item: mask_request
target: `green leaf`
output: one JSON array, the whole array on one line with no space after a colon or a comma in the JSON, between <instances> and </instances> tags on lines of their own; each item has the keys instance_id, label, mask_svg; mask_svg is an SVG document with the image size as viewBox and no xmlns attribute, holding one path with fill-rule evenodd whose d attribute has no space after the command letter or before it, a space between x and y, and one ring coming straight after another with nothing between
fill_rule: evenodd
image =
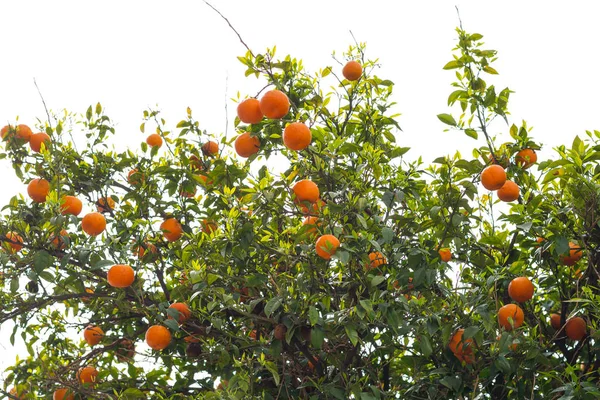
<instances>
[{"instance_id":1,"label":"green leaf","mask_svg":"<svg viewBox=\"0 0 600 400\"><path fill-rule=\"evenodd\" d=\"M348 337L354 346L356 346L358 342L359 337L355 327L353 324L346 324L345 326L345 330Z\"/></svg>"},{"instance_id":2,"label":"green leaf","mask_svg":"<svg viewBox=\"0 0 600 400\"><path fill-rule=\"evenodd\" d=\"M114 265L115 264L113 261L109 260L102 259L93 264L92 269L96 270L97 269L101 269L105 267Z\"/></svg>"},{"instance_id":3,"label":"green leaf","mask_svg":"<svg viewBox=\"0 0 600 400\"><path fill-rule=\"evenodd\" d=\"M267 362L265 362L265 366L271 373L274 379L276 386L279 386L280 381L280 377L278 373L277 368L273 362L269 361Z\"/></svg>"},{"instance_id":4,"label":"green leaf","mask_svg":"<svg viewBox=\"0 0 600 400\"><path fill-rule=\"evenodd\" d=\"M311 329L311 335L310 333L312 347L313 346L317 349L321 349L324 339L324 333L323 329L319 326L316 326Z\"/></svg>"},{"instance_id":5,"label":"green leaf","mask_svg":"<svg viewBox=\"0 0 600 400\"><path fill-rule=\"evenodd\" d=\"M454 60L449 62L442 68L445 70L449 70L459 68L463 66L464 65L460 62L456 60Z\"/></svg>"},{"instance_id":6,"label":"green leaf","mask_svg":"<svg viewBox=\"0 0 600 400\"><path fill-rule=\"evenodd\" d=\"M38 273L42 271L48 267L52 265L53 259L53 258L47 251L43 250L36 252L33 258L34 270Z\"/></svg>"},{"instance_id":7,"label":"green leaf","mask_svg":"<svg viewBox=\"0 0 600 400\"><path fill-rule=\"evenodd\" d=\"M437 116L440 121L448 125L455 126L457 126L457 123L452 115L448 114L438 114Z\"/></svg>"},{"instance_id":8,"label":"green leaf","mask_svg":"<svg viewBox=\"0 0 600 400\"><path fill-rule=\"evenodd\" d=\"M484 71L490 74L498 74L498 72L493 68L488 65L487 65L483 67L483 71Z\"/></svg>"},{"instance_id":9,"label":"green leaf","mask_svg":"<svg viewBox=\"0 0 600 400\"><path fill-rule=\"evenodd\" d=\"M387 227L384 227L382 230L382 234L384 242L385 243L391 243L394 237L394 232L391 228Z\"/></svg>"},{"instance_id":10,"label":"green leaf","mask_svg":"<svg viewBox=\"0 0 600 400\"><path fill-rule=\"evenodd\" d=\"M478 134L476 130L471 128L468 128L464 131L466 135L474 139L478 139Z\"/></svg>"},{"instance_id":11,"label":"green leaf","mask_svg":"<svg viewBox=\"0 0 600 400\"><path fill-rule=\"evenodd\" d=\"M374 275L370 283L371 287L376 287L384 281L385 281L386 278L384 276L380 275Z\"/></svg>"},{"instance_id":12,"label":"green leaf","mask_svg":"<svg viewBox=\"0 0 600 400\"><path fill-rule=\"evenodd\" d=\"M419 342L420 340L421 351L423 355L423 356L428 357L432 354L433 350L429 339L427 336L421 336Z\"/></svg>"},{"instance_id":13,"label":"green leaf","mask_svg":"<svg viewBox=\"0 0 600 400\"><path fill-rule=\"evenodd\" d=\"M264 309L265 315L268 317L278 308L281 306L282 302L282 298L278 296L269 300L266 305Z\"/></svg>"},{"instance_id":14,"label":"green leaf","mask_svg":"<svg viewBox=\"0 0 600 400\"><path fill-rule=\"evenodd\" d=\"M309 321L311 325L311 326L315 326L318 322L319 318L319 312L316 307L312 306L310 306L309 309Z\"/></svg>"},{"instance_id":15,"label":"green leaf","mask_svg":"<svg viewBox=\"0 0 600 400\"><path fill-rule=\"evenodd\" d=\"M165 325L173 331L177 332L180 329L179 326L177 319L167 319L163 321L164 325ZM173 318L178 318L178 315ZM167 313L169 312L168 310Z\"/></svg>"}]
</instances>

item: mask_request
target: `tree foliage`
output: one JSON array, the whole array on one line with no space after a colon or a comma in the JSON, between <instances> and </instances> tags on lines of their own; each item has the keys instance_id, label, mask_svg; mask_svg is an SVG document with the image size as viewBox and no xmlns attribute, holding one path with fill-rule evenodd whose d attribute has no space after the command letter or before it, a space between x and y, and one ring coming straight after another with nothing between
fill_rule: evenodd
<instances>
[{"instance_id":1,"label":"tree foliage","mask_svg":"<svg viewBox=\"0 0 600 400\"><path fill-rule=\"evenodd\" d=\"M144 111L141 132L158 134L164 141L162 148L141 143L141 151L121 150L107 144L119 134L99 103L84 114L58 113L37 124L52 140L33 153L12 126L6 133L3 153L24 185L37 177L47 179L51 189L43 203L16 195L5 208L0 226L2 278L0 322L14 321L11 343L17 334L26 342L28 354L7 371L4 394L47 397L62 387L83 398L214 398L445 399L450 398L597 399L600 350L597 345L600 214L600 132L595 131L555 149L555 158L541 161L530 168L519 156L522 149L540 150L526 122L512 123L509 110L510 88L496 89L495 50L484 50L482 36L457 29L458 39L452 60L443 67L456 73L446 112L437 116L448 129L441 140L451 142L453 136L464 133L477 141L472 155L441 156L428 165L402 147L392 94L393 82L376 76L377 62L366 58L364 44L352 45L337 64L309 73L298 58L275 58L275 50L239 57L249 75L286 94L292 106L285 117L247 124L235 119L236 135L247 132L261 140L259 152L247 159L233 155L234 137L207 134L189 109L174 129L157 110ZM507 290L514 277L528 277L535 285L533 298L520 304L524 312L524 325L507 330L498 323L498 309L513 302ZM518 200L507 204L479 185L482 170L495 162L520 189ZM282 144L285 124L298 121L310 127L313 142L303 151L291 151ZM134 284L123 289L109 285L106 272L115 264L130 265L135 272ZM144 344L144 335L151 325L165 326L173 337L165 350L152 350ZM82 230L82 216L98 207L108 223L102 234L93 237ZM319 202L297 202L293 184L307 178L320 188ZM329 261L317 256L316 238L329 233L342 243ZM587 323L581 340L568 339L563 324L577 315ZM364 71L358 80L348 81L341 73L345 60L358 60ZM62 213L65 195L74 195L86 205L80 216ZM182 238L167 241L163 221L173 218L182 224ZM82 339L88 325L100 327L105 335L92 347ZM99 372L96 383L81 384L77 371L91 365ZM176 302L189 306L189 320L169 305ZM550 313L560 314L559 329L551 328ZM500 144L496 135L508 132L511 141ZM217 143L219 152L213 153L208 141ZM72 138L85 134L84 144Z\"/></svg>"}]
</instances>

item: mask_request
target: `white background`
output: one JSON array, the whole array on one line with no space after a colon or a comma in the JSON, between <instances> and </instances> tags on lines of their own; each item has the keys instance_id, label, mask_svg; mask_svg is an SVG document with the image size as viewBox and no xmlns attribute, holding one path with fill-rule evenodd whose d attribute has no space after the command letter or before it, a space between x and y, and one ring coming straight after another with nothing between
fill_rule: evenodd
<instances>
[{"instance_id":1,"label":"white background","mask_svg":"<svg viewBox=\"0 0 600 400\"><path fill-rule=\"evenodd\" d=\"M482 144L460 134L446 131L435 115L449 111L446 104L454 74L441 68L451 57L451 49L455 46L457 19L455 4L459 7L465 30L484 34L487 47L500 51L495 67L501 74L490 81L499 88L508 86L515 91L508 106L517 125L524 119L535 128L532 136L545 145L540 158L550 158L552 146L571 143L575 135L600 127L599 96L600 89L598 7L595 2L515 1L361 1L214 0L213 5L226 15L255 53L276 45L280 56L288 54L301 59L310 72L334 64L331 54L334 49L339 56L353 41L349 31L361 42L367 42L367 55L383 64L377 75L395 82L395 97L403 131L398 134L399 144L413 148L409 154L413 159L422 154L426 160L461 149L467 158L471 148ZM225 106L229 112L228 134L232 135L236 104L229 99L254 94L265 82L243 76L244 67L235 59L246 51L226 23L201 1L0 1L0 126L18 120L33 127L37 118L45 119L45 113L33 81L35 77L48 106L55 111L63 108L83 114L89 105L101 102L117 126L118 140L135 148L146 138L138 129L143 109L158 106L172 128L185 116L185 108L190 106L203 128L218 136L226 130ZM0 370L13 363L17 353L27 355L21 348L12 349L7 341L11 330L8 323L0 327ZM25 189L13 176L9 165L0 162L2 181L1 204ZM506 134L507 126L495 132Z\"/></svg>"}]
</instances>

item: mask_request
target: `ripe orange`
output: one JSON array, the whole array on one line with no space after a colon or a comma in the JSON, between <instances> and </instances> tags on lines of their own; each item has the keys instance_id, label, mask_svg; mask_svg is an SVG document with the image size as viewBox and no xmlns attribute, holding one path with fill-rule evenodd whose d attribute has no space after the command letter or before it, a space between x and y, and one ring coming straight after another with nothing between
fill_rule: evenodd
<instances>
[{"instance_id":1,"label":"ripe orange","mask_svg":"<svg viewBox=\"0 0 600 400\"><path fill-rule=\"evenodd\" d=\"M144 174L140 173L136 167L128 172L128 176L127 179L130 184L135 186L140 184L144 182L145 178Z\"/></svg>"},{"instance_id":2,"label":"ripe orange","mask_svg":"<svg viewBox=\"0 0 600 400\"><path fill-rule=\"evenodd\" d=\"M323 207L325 206L325 202L321 199L319 199L314 203L312 205L312 211L304 204L300 204L300 206L301 212L305 215L311 214L312 215L318 215Z\"/></svg>"},{"instance_id":3,"label":"ripe orange","mask_svg":"<svg viewBox=\"0 0 600 400\"><path fill-rule=\"evenodd\" d=\"M16 128L16 136L21 139L27 141L28 143L33 133L29 126L28 126L24 124L18 124Z\"/></svg>"},{"instance_id":4,"label":"ripe orange","mask_svg":"<svg viewBox=\"0 0 600 400\"><path fill-rule=\"evenodd\" d=\"M46 201L46 197L50 190L50 186L49 182L45 179L41 178L37 178L30 181L28 185L27 190L29 197L34 201L38 203L42 203Z\"/></svg>"},{"instance_id":5,"label":"ripe orange","mask_svg":"<svg viewBox=\"0 0 600 400\"><path fill-rule=\"evenodd\" d=\"M156 147L160 148L161 147L163 143L163 139L162 138L159 134L155 133L149 135L146 139L146 143L151 147Z\"/></svg>"},{"instance_id":6,"label":"ripe orange","mask_svg":"<svg viewBox=\"0 0 600 400\"><path fill-rule=\"evenodd\" d=\"M54 234L52 235L50 239L52 244L54 248L61 250L65 249L66 247L67 240L69 239L69 235L67 231L63 228L59 233L58 235Z\"/></svg>"},{"instance_id":7,"label":"ripe orange","mask_svg":"<svg viewBox=\"0 0 600 400\"><path fill-rule=\"evenodd\" d=\"M115 201L110 197L102 197L104 198L99 198L96 204L97 204L97 211L101 213L109 212L115 208Z\"/></svg>"},{"instance_id":8,"label":"ripe orange","mask_svg":"<svg viewBox=\"0 0 600 400\"><path fill-rule=\"evenodd\" d=\"M117 288L125 288L131 286L135 279L135 273L132 267L128 265L118 264L112 266L109 270L107 274L107 280L110 286Z\"/></svg>"},{"instance_id":9,"label":"ripe orange","mask_svg":"<svg viewBox=\"0 0 600 400\"><path fill-rule=\"evenodd\" d=\"M209 235L215 231L216 231L218 227L217 226L213 221L210 221L206 219L204 219L201 224L202 226L202 231L208 234Z\"/></svg>"},{"instance_id":10,"label":"ripe orange","mask_svg":"<svg viewBox=\"0 0 600 400\"><path fill-rule=\"evenodd\" d=\"M208 141L201 147L202 151L205 155L212 156L213 156L217 155L219 151L219 147L217 142L212 141Z\"/></svg>"},{"instance_id":11,"label":"ripe orange","mask_svg":"<svg viewBox=\"0 0 600 400\"><path fill-rule=\"evenodd\" d=\"M135 344L130 340L125 338L123 339L119 339L118 346L115 351L115 354L118 360L122 362L131 362L135 354Z\"/></svg>"},{"instance_id":12,"label":"ripe orange","mask_svg":"<svg viewBox=\"0 0 600 400\"><path fill-rule=\"evenodd\" d=\"M189 158L189 166L190 166L192 170L204 170L204 165L203 163L196 155L192 154Z\"/></svg>"},{"instance_id":13,"label":"ripe orange","mask_svg":"<svg viewBox=\"0 0 600 400\"><path fill-rule=\"evenodd\" d=\"M550 323L553 329L558 330L561 328L561 317L560 315L556 313L552 313L550 316Z\"/></svg>"},{"instance_id":14,"label":"ripe orange","mask_svg":"<svg viewBox=\"0 0 600 400\"><path fill-rule=\"evenodd\" d=\"M142 259L146 253L146 251L148 251L153 254L157 254L157 249L155 245L151 243L146 242L141 245L137 247L136 252L139 259Z\"/></svg>"},{"instance_id":15,"label":"ripe orange","mask_svg":"<svg viewBox=\"0 0 600 400\"><path fill-rule=\"evenodd\" d=\"M439 255L441 260L444 262L448 262L451 260L452 256L451 250L448 248L440 248L438 252Z\"/></svg>"},{"instance_id":16,"label":"ripe orange","mask_svg":"<svg viewBox=\"0 0 600 400\"><path fill-rule=\"evenodd\" d=\"M583 254L581 247L577 244L573 242L569 242L569 246L570 250L568 255L560 255L559 259L563 265L570 266L574 265L582 258Z\"/></svg>"},{"instance_id":17,"label":"ripe orange","mask_svg":"<svg viewBox=\"0 0 600 400\"><path fill-rule=\"evenodd\" d=\"M524 320L524 314L522 310L518 305L512 304L508 304L501 307L498 311L498 319L499 323L503 328L510 332L513 328L518 328L523 324ZM512 326L510 320L509 322L509 317L512 321Z\"/></svg>"},{"instance_id":18,"label":"ripe orange","mask_svg":"<svg viewBox=\"0 0 600 400\"><path fill-rule=\"evenodd\" d=\"M520 194L520 189L518 185L512 181L506 180L503 186L497 191L497 195L499 199L505 202L510 202L514 201L518 199Z\"/></svg>"},{"instance_id":19,"label":"ripe orange","mask_svg":"<svg viewBox=\"0 0 600 400\"><path fill-rule=\"evenodd\" d=\"M342 70L342 73L345 78L350 81L355 81L359 79L362 75L363 70L361 64L358 62L353 60L346 63Z\"/></svg>"},{"instance_id":20,"label":"ripe orange","mask_svg":"<svg viewBox=\"0 0 600 400\"><path fill-rule=\"evenodd\" d=\"M160 226L160 228L163 233L163 235L167 241L172 242L179 240L183 234L183 230L181 225L177 219L173 218L167 218Z\"/></svg>"},{"instance_id":21,"label":"ripe orange","mask_svg":"<svg viewBox=\"0 0 600 400\"><path fill-rule=\"evenodd\" d=\"M245 132L238 136L234 143L234 147L236 152L240 157L247 158L255 154L259 151L260 147L260 140L255 136L251 136L251 133Z\"/></svg>"},{"instance_id":22,"label":"ripe orange","mask_svg":"<svg viewBox=\"0 0 600 400\"><path fill-rule=\"evenodd\" d=\"M9 392L11 395L20 400L22 400L26 399L26 393L19 393L15 387L13 387Z\"/></svg>"},{"instance_id":23,"label":"ripe orange","mask_svg":"<svg viewBox=\"0 0 600 400\"><path fill-rule=\"evenodd\" d=\"M64 215L70 214L75 216L79 215L82 210L82 202L77 197L68 195L63 197L61 204L61 214Z\"/></svg>"},{"instance_id":24,"label":"ripe orange","mask_svg":"<svg viewBox=\"0 0 600 400\"><path fill-rule=\"evenodd\" d=\"M508 293L511 298L515 301L522 303L530 300L533 296L534 291L534 287L531 281L526 277L517 277L512 280L509 284L508 289Z\"/></svg>"},{"instance_id":25,"label":"ripe orange","mask_svg":"<svg viewBox=\"0 0 600 400\"><path fill-rule=\"evenodd\" d=\"M169 330L165 327L161 325L154 325L149 327L145 335L145 340L149 347L155 350L162 350L166 348L170 344L171 340L171 334Z\"/></svg>"},{"instance_id":26,"label":"ripe orange","mask_svg":"<svg viewBox=\"0 0 600 400\"><path fill-rule=\"evenodd\" d=\"M82 220L81 225L82 223L82 228L84 232L91 236L96 236L102 233L106 228L106 221L105 217L101 214L97 212L92 212L85 215Z\"/></svg>"},{"instance_id":27,"label":"ripe orange","mask_svg":"<svg viewBox=\"0 0 600 400\"><path fill-rule=\"evenodd\" d=\"M587 326L586 322L583 318L579 317L572 317L567 320L565 324L565 333L570 339L579 341L579 340L583 339L586 335Z\"/></svg>"},{"instance_id":28,"label":"ripe orange","mask_svg":"<svg viewBox=\"0 0 600 400\"><path fill-rule=\"evenodd\" d=\"M11 125L7 125L0 129L0 136L2 139L6 139L8 138L7 135L14 133L14 127Z\"/></svg>"},{"instance_id":29,"label":"ripe orange","mask_svg":"<svg viewBox=\"0 0 600 400\"><path fill-rule=\"evenodd\" d=\"M14 232L9 232L7 233L6 234L6 238L9 242L8 243L13 253L21 250L23 246L23 239L18 233Z\"/></svg>"},{"instance_id":30,"label":"ripe orange","mask_svg":"<svg viewBox=\"0 0 600 400\"><path fill-rule=\"evenodd\" d=\"M516 164L520 166L524 169L528 169L537 162L537 154L532 148L526 148L521 150L516 154L515 159Z\"/></svg>"},{"instance_id":31,"label":"ripe orange","mask_svg":"<svg viewBox=\"0 0 600 400\"><path fill-rule=\"evenodd\" d=\"M177 310L179 314L178 319L178 324L182 324L188 320L192 315L192 313L190 309L187 305L187 304L179 302L177 302L172 304L168 307L171 309ZM168 316L169 319L172 319L172 316Z\"/></svg>"},{"instance_id":32,"label":"ripe orange","mask_svg":"<svg viewBox=\"0 0 600 400\"><path fill-rule=\"evenodd\" d=\"M101 328L97 326L89 325L84 330L83 334L85 341L89 344L87 345L93 346L97 344L101 341L104 336L104 332Z\"/></svg>"},{"instance_id":33,"label":"ripe orange","mask_svg":"<svg viewBox=\"0 0 600 400\"><path fill-rule=\"evenodd\" d=\"M290 105L288 97L286 94L279 90L272 90L265 93L262 97L259 103L260 109L264 116L270 119L280 119L286 115L289 111Z\"/></svg>"},{"instance_id":34,"label":"ripe orange","mask_svg":"<svg viewBox=\"0 0 600 400\"><path fill-rule=\"evenodd\" d=\"M32 135L31 135L29 143L31 149L35 152L40 152L42 143L44 143L46 150L51 142L51 140L50 136L43 132L39 132Z\"/></svg>"},{"instance_id":35,"label":"ripe orange","mask_svg":"<svg viewBox=\"0 0 600 400\"><path fill-rule=\"evenodd\" d=\"M306 233L311 234L316 234L317 232L317 226L321 224L318 223L318 218L313 216L307 216L303 222L304 227L305 225L311 225L311 227L307 229Z\"/></svg>"},{"instance_id":36,"label":"ripe orange","mask_svg":"<svg viewBox=\"0 0 600 400\"><path fill-rule=\"evenodd\" d=\"M492 191L500 189L503 186L507 179L505 170L499 165L494 164L489 166L485 168L481 174L481 182L484 187L488 190Z\"/></svg>"},{"instance_id":37,"label":"ripe orange","mask_svg":"<svg viewBox=\"0 0 600 400\"><path fill-rule=\"evenodd\" d=\"M60 388L56 390L55 390L53 394L53 400L74 400L74 394L67 388Z\"/></svg>"},{"instance_id":38,"label":"ripe orange","mask_svg":"<svg viewBox=\"0 0 600 400\"><path fill-rule=\"evenodd\" d=\"M312 135L310 130L304 123L298 122L294 122L286 126L283 133L283 142L286 147L292 150L299 151L304 149L310 145L312 139Z\"/></svg>"},{"instance_id":39,"label":"ripe orange","mask_svg":"<svg viewBox=\"0 0 600 400\"><path fill-rule=\"evenodd\" d=\"M237 114L239 119L243 122L249 124L255 124L260 122L263 118L263 114L260 108L260 103L258 99L250 98L243 101L238 105L237 110Z\"/></svg>"},{"instance_id":40,"label":"ripe orange","mask_svg":"<svg viewBox=\"0 0 600 400\"><path fill-rule=\"evenodd\" d=\"M98 378L98 372L95 367L90 366L86 366L79 369L77 373L77 379L80 383L85 384L94 384L97 382Z\"/></svg>"},{"instance_id":41,"label":"ripe orange","mask_svg":"<svg viewBox=\"0 0 600 400\"><path fill-rule=\"evenodd\" d=\"M458 329L454 334L451 339L448 346L450 349L460 361L464 361L468 364L474 363L473 350L473 339L470 338L463 341L464 329Z\"/></svg>"},{"instance_id":42,"label":"ripe orange","mask_svg":"<svg viewBox=\"0 0 600 400\"><path fill-rule=\"evenodd\" d=\"M387 264L387 260L381 252L372 252L368 255L370 262L370 264L368 264L367 269L374 269L382 265Z\"/></svg>"},{"instance_id":43,"label":"ripe orange","mask_svg":"<svg viewBox=\"0 0 600 400\"><path fill-rule=\"evenodd\" d=\"M334 236L329 234L325 234L318 238L316 242L316 253L322 258L328 260L335 254L341 242Z\"/></svg>"},{"instance_id":44,"label":"ripe orange","mask_svg":"<svg viewBox=\"0 0 600 400\"><path fill-rule=\"evenodd\" d=\"M318 187L315 183L308 179L304 179L296 183L293 187L293 191L296 197L295 201L300 202L307 201L311 203L315 203L319 198L320 193Z\"/></svg>"}]
</instances>

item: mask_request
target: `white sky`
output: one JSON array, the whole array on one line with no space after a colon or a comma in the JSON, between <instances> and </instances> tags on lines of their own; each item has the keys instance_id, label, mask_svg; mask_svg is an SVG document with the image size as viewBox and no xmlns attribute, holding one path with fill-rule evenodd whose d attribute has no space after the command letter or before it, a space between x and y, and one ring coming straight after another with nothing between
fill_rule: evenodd
<instances>
[{"instance_id":1,"label":"white sky","mask_svg":"<svg viewBox=\"0 0 600 400\"><path fill-rule=\"evenodd\" d=\"M376 74L395 82L395 97L403 131L399 136L400 145L413 147L408 156L424 155L426 160L461 149L468 158L472 147L482 145L459 133L443 132L444 126L435 116L448 110L446 103L454 73L441 70L450 59L456 36L454 30L458 22L454 6L458 4L465 30L484 34L487 47L500 51L496 68L501 74L492 81L499 89L507 85L514 91L509 104L515 124L525 118L534 129L533 137L547 145L540 158L548 157L551 147L561 143L570 144L574 136L592 128L600 129L599 98L600 33L597 21L600 7L596 2L518 1L430 1L348 0L344 1L214 0L212 4L228 18L255 53L276 45L280 56L288 54L301 59L311 72L332 64L331 51L341 54L352 42L349 29L359 41L367 42L367 56L379 59L383 67ZM229 98L254 94L265 82L243 76L244 67L235 59L246 51L224 21L201 1L40 1L1 1L0 126L19 116L21 122L33 127L35 118L45 119L45 112L32 80L36 79L49 108L85 112L88 105L101 102L117 126L118 139L136 145L146 137L139 130L142 110L158 104L173 129L189 105L204 129L219 135L225 131L225 103L229 112L229 132L231 136L236 105ZM25 188L11 174L7 163L0 163L2 178L1 204ZM0 370L13 361L16 352L6 345L10 329L0 327Z\"/></svg>"}]
</instances>

